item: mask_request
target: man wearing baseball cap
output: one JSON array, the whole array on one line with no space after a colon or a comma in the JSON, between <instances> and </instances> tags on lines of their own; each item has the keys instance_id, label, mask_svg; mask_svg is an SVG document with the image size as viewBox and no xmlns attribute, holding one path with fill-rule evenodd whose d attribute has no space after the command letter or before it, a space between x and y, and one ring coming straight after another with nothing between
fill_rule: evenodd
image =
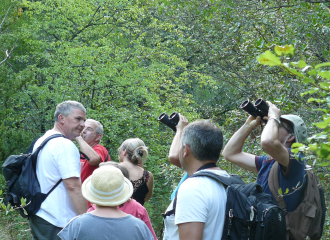
<instances>
[{"instance_id":1,"label":"man wearing baseball cap","mask_svg":"<svg viewBox=\"0 0 330 240\"><path fill-rule=\"evenodd\" d=\"M273 196L268 185L268 179L271 168L276 162L278 163L279 185L284 195L283 198L286 204L287 212L291 212L295 210L302 200L304 192L304 184L305 166L301 155L295 156L291 153L291 145L295 142L301 142L305 140L307 136L307 130L303 120L298 115L282 115L279 109L270 102L266 102L269 106L268 116L268 120L261 134L261 146L268 155L262 156L256 156L249 153L243 152L243 145L250 133L262 123L260 117L255 118L250 115L245 123L231 138L226 145L222 154L225 159L257 174L257 182L262 186L263 191Z\"/></svg>"}]
</instances>

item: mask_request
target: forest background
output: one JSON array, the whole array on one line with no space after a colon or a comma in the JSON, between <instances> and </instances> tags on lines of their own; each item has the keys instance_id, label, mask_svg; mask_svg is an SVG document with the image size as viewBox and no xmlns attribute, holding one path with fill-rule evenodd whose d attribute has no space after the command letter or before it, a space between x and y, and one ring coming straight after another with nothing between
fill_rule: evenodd
<instances>
[{"instance_id":1,"label":"forest background","mask_svg":"<svg viewBox=\"0 0 330 240\"><path fill-rule=\"evenodd\" d=\"M330 157L329 130L329 86L330 72L328 72L330 52L330 1L224 0L131 0L45 0L41 1L13 0L0 0L0 164L10 155L24 152L33 141L53 126L53 116L56 105L64 100L77 100L87 108L87 117L97 119L103 123L105 131L102 143L108 150L113 161L117 161L117 149L126 138L140 137L149 148L149 155L145 168L153 173L155 178L154 194L149 202L145 204L157 235L161 236L162 224L161 213L165 211L170 201L170 195L183 174L182 170L170 165L166 157L174 135L173 131L157 121L158 116L163 112L170 114L175 111L182 113L191 121L198 119L211 119L220 126L224 134L224 143L243 124L248 115L238 107L248 98L253 102L259 97L273 102L285 113L297 114L303 117L311 137L305 146L297 146L306 153L306 159L313 167L325 189L327 201L329 200L329 161ZM28 223L15 212L1 211L0 239L27 239L29 235ZM238 174L247 182L255 181L257 176L224 160L220 160L219 166L229 172ZM256 154L263 154L260 144L261 127L253 132L244 146L244 151ZM327 214L323 240L330 237L330 215ZM274 53L275 46L291 45L289 51L280 52ZM5 191L5 181L0 175L0 190Z\"/></svg>"}]
</instances>

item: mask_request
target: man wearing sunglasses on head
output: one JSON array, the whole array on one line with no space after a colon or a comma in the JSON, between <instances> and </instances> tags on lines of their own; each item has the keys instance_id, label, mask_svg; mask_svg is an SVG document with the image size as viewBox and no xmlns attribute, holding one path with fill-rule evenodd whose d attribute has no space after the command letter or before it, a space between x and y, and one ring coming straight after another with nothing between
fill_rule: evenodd
<instances>
[{"instance_id":1,"label":"man wearing sunglasses on head","mask_svg":"<svg viewBox=\"0 0 330 240\"><path fill-rule=\"evenodd\" d=\"M269 106L267 123L264 128L261 135L261 146L268 155L262 156L256 156L249 153L243 152L243 145L250 133L261 124L261 118L257 117L249 116L245 123L231 138L226 145L222 153L225 159L257 174L257 182L262 186L263 191L273 196L268 185L268 179L272 166L276 163L278 168L279 186L284 194L283 198L286 204L287 212L291 212L295 210L303 198L304 190L304 183L305 167L303 159L301 155L295 156L291 153L291 145L295 142L301 142L305 140L307 136L307 130L303 120L299 117L295 115L282 115L279 109L273 103L266 101Z\"/></svg>"}]
</instances>

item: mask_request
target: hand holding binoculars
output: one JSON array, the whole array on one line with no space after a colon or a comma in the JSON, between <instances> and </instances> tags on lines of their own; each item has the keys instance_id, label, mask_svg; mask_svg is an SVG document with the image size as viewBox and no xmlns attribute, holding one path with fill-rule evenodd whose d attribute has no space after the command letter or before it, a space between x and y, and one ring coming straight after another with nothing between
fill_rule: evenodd
<instances>
[{"instance_id":1,"label":"hand holding binoculars","mask_svg":"<svg viewBox=\"0 0 330 240\"><path fill-rule=\"evenodd\" d=\"M254 105L247 99L241 104L241 108L249 114L254 117L260 116L262 121L267 122L266 120L263 120L263 117L268 116L268 112L269 108L268 104L261 98L260 98L258 99L257 99Z\"/></svg>"},{"instance_id":2,"label":"hand holding binoculars","mask_svg":"<svg viewBox=\"0 0 330 240\"><path fill-rule=\"evenodd\" d=\"M176 132L176 125L178 124L179 120L180 120L179 115L177 112L173 112L170 116L170 117L165 113L163 113L159 116L158 121L162 122L164 124L169 127L175 132Z\"/></svg>"}]
</instances>

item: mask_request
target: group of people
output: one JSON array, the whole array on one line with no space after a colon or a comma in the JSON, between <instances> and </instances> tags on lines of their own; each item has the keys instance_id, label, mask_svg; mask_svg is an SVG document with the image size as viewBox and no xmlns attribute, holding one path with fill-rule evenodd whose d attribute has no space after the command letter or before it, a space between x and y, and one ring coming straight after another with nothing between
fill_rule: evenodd
<instances>
[{"instance_id":1,"label":"group of people","mask_svg":"<svg viewBox=\"0 0 330 240\"><path fill-rule=\"evenodd\" d=\"M86 118L86 110L81 103L67 100L56 107L54 128L46 132L34 145L34 150L50 135L61 133L63 137L53 139L39 152L37 166L37 175L42 192L46 192L54 186L59 179L64 179L45 200L37 214L29 218L30 229L34 239L157 239L152 227L148 214L143 205L152 195L154 181L152 173L143 169L143 163L148 155L148 149L140 138L128 139L122 143L118 150L119 163L111 162L108 152L100 143L103 133L103 126L96 120ZM178 239L182 240L221 239L225 217L226 197L225 188L210 178L204 177L188 178L197 171L209 171L219 175L230 176L216 165L221 153L225 159L258 174L257 181L266 193L271 194L268 184L268 176L273 165L278 163L279 184L282 189L288 189L292 192L283 196L288 212L295 210L301 201L304 187L296 188L299 184L303 186L305 170L302 157L292 157L290 148L293 143L305 140L307 136L307 129L302 119L295 115L282 115L279 109L268 101L269 109L268 117L261 136L261 145L267 156L257 156L243 152L243 145L250 133L261 124L261 118L249 116L245 123L231 138L223 149L223 137L221 129L209 120L200 120L190 123L183 115L179 114L180 119L176 127L176 132L169 151L169 162L186 171L177 188L172 195L172 201L166 212L172 212L174 197L176 202L175 214L167 214L165 220L164 240ZM78 144L81 154L73 142Z\"/></svg>"},{"instance_id":2,"label":"group of people","mask_svg":"<svg viewBox=\"0 0 330 240\"><path fill-rule=\"evenodd\" d=\"M100 122L93 119L86 119L86 109L81 103L74 101L66 101L57 105L54 116L55 120L53 129L49 130L33 144L33 152L48 137L55 134L62 134L63 137L55 138L49 141L39 153L37 163L37 175L42 192L48 192L60 179L64 179L43 202L39 211L28 219L33 239L103 239L157 239L147 212L143 205L150 199L153 189L153 174L143 169L143 164L148 155L148 149L142 140L137 138L128 139L122 143L118 150L119 163L112 162L107 149L100 144L103 134L103 126ZM106 233L111 233L107 238ZM78 144L79 149L74 142Z\"/></svg>"}]
</instances>

